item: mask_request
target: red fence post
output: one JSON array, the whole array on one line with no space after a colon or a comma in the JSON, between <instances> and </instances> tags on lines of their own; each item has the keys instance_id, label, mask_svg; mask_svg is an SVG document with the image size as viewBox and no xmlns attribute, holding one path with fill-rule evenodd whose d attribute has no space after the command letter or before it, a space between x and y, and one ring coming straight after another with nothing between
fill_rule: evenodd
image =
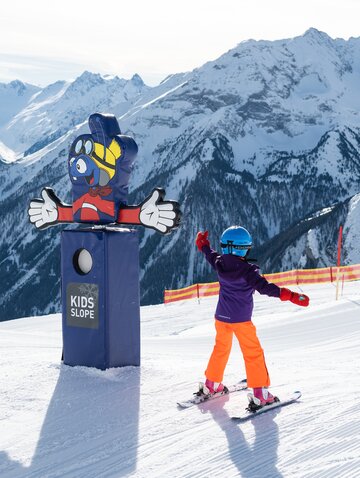
<instances>
[{"instance_id":1,"label":"red fence post","mask_svg":"<svg viewBox=\"0 0 360 478\"><path fill-rule=\"evenodd\" d=\"M340 225L339 232L338 240L337 259L337 276L336 295L336 300L338 300L339 288L340 271L341 257L342 237L342 229L343 231L342 225Z\"/></svg>"}]
</instances>

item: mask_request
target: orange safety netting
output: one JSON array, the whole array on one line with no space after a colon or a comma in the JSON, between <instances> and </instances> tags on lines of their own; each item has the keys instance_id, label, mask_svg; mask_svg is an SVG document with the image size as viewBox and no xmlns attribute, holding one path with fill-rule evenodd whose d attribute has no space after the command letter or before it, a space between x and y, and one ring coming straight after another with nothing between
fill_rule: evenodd
<instances>
[{"instance_id":1,"label":"orange safety netting","mask_svg":"<svg viewBox=\"0 0 360 478\"><path fill-rule=\"evenodd\" d=\"M300 284L311 284L333 282L337 280L345 281L360 280L360 264L338 267L331 267L315 269L298 270L294 270L277 273L267 274L263 274L267 280L280 286L288 286ZM168 303L176 301L219 295L219 282L212 283L204 283L196 284L177 290L165 290L164 295L164 303Z\"/></svg>"}]
</instances>

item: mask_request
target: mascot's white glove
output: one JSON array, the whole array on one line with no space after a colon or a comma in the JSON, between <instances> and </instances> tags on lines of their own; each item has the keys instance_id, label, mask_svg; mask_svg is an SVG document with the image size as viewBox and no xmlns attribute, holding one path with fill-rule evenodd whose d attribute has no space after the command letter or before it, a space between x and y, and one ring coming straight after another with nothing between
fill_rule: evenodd
<instances>
[{"instance_id":1,"label":"mascot's white glove","mask_svg":"<svg viewBox=\"0 0 360 478\"><path fill-rule=\"evenodd\" d=\"M169 233L171 230L179 225L181 213L180 214L179 204L175 201L163 201L165 191L157 187L151 194L140 206L140 221L144 226L152 228L164 234Z\"/></svg>"},{"instance_id":2,"label":"mascot's white glove","mask_svg":"<svg viewBox=\"0 0 360 478\"><path fill-rule=\"evenodd\" d=\"M34 224L38 229L43 229L49 226L57 223L58 217L58 207L61 203L60 201L51 188L44 188L41 193L42 199L33 199L30 203L28 211L30 222Z\"/></svg>"}]
</instances>

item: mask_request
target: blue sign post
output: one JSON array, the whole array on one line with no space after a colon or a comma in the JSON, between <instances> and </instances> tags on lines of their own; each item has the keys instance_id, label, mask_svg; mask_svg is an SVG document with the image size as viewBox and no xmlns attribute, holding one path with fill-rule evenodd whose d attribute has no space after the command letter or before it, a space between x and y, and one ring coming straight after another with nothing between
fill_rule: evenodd
<instances>
[{"instance_id":1,"label":"blue sign post","mask_svg":"<svg viewBox=\"0 0 360 478\"><path fill-rule=\"evenodd\" d=\"M138 366L140 362L139 252L137 232L125 229L103 230L90 230L66 230L62 232L61 243L62 286L63 354L64 363L70 365L85 365L103 369L129 365Z\"/></svg>"},{"instance_id":2,"label":"blue sign post","mask_svg":"<svg viewBox=\"0 0 360 478\"><path fill-rule=\"evenodd\" d=\"M181 213L177 201L164 201L165 190L156 187L140 205L127 206L128 183L132 165L137 152L137 145L132 138L122 135L116 117L97 113L89 117L90 134L81 135L75 139L70 149L68 163L73 195L73 205L63 204L51 188L44 188L39 199L31 200L28 212L30 220L39 230L60 223L87 223L86 229L62 231L61 243L63 358L65 364L95 367L101 369L140 364L140 311L139 288L139 248L136 230L120 228L119 224L143 225L166 235L179 225Z\"/></svg>"}]
</instances>

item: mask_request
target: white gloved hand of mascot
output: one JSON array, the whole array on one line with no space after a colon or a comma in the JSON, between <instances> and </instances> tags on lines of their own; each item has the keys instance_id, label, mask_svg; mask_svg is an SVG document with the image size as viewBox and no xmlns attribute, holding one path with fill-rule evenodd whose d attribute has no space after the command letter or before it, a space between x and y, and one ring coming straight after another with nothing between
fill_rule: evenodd
<instances>
[{"instance_id":1,"label":"white gloved hand of mascot","mask_svg":"<svg viewBox=\"0 0 360 478\"><path fill-rule=\"evenodd\" d=\"M160 189L155 189L149 197L145 200L141 206L140 215L140 220L143 225L147 227L150 227L162 233L167 233L174 227L177 225L178 214L176 210L177 203L170 201L163 201L164 191Z\"/></svg>"},{"instance_id":2,"label":"white gloved hand of mascot","mask_svg":"<svg viewBox=\"0 0 360 478\"><path fill-rule=\"evenodd\" d=\"M29 218L31 223L35 224L36 228L41 229L47 227L48 225L56 223L58 218L58 205L60 202L53 191L49 188L44 188L41 193L42 199L33 199L30 203L28 211Z\"/></svg>"}]
</instances>

